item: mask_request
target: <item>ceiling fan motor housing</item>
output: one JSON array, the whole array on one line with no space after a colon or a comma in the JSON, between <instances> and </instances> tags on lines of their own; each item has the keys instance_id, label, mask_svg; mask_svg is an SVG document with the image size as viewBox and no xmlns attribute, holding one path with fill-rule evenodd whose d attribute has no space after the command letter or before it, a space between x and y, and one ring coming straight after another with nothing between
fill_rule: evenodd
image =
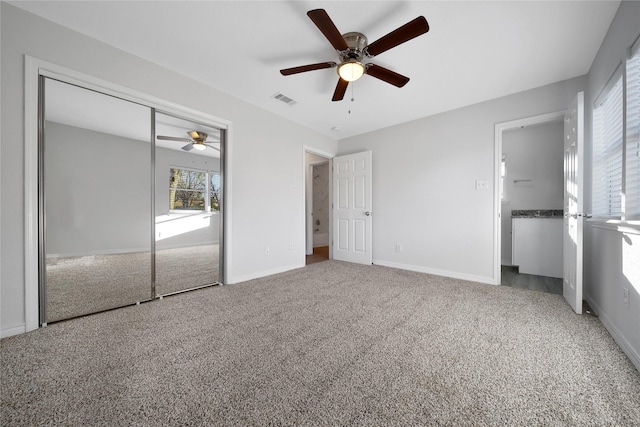
<instances>
[{"instance_id":1,"label":"ceiling fan motor housing","mask_svg":"<svg viewBox=\"0 0 640 427\"><path fill-rule=\"evenodd\" d=\"M342 51L340 53L340 58L342 62L352 60L361 61L365 54L365 48L367 47L368 43L366 36L361 33L357 32L350 32L342 35L349 48L348 50Z\"/></svg>"}]
</instances>

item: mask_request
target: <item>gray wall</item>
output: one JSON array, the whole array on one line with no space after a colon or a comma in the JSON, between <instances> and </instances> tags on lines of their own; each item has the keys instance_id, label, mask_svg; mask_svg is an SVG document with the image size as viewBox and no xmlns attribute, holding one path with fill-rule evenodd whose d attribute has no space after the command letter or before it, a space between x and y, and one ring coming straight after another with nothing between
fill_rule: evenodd
<instances>
[{"instance_id":1,"label":"gray wall","mask_svg":"<svg viewBox=\"0 0 640 427\"><path fill-rule=\"evenodd\" d=\"M584 236L584 274L585 298L598 314L601 320L634 363L640 370L640 226L627 224L612 224L601 220L593 219L586 222ZM624 1L621 5L590 70L585 100L586 108L586 172L591 170L592 135L591 128L594 100L598 95L616 69L627 57L627 51L640 34L640 2L630 2ZM591 174L587 173L585 184L585 209L589 211L591 204ZM629 290L629 306L624 305L624 288Z\"/></svg>"},{"instance_id":2,"label":"gray wall","mask_svg":"<svg viewBox=\"0 0 640 427\"><path fill-rule=\"evenodd\" d=\"M562 121L552 122L504 132L502 153L507 156L507 175L504 181L505 199L502 203L502 214L501 218L502 228L502 264L511 265L512 247L511 233L512 229L511 210L534 209L563 209L564 186L563 161L563 146L564 126ZM531 180L529 181L516 183L515 180Z\"/></svg>"},{"instance_id":3,"label":"gray wall","mask_svg":"<svg viewBox=\"0 0 640 427\"><path fill-rule=\"evenodd\" d=\"M148 251L151 245L151 214L150 175L151 155L150 144L107 134L46 121L45 173L47 221L47 254L57 256L71 256L90 254Z\"/></svg>"},{"instance_id":4,"label":"gray wall","mask_svg":"<svg viewBox=\"0 0 640 427\"><path fill-rule=\"evenodd\" d=\"M373 150L373 257L375 263L490 283L494 283L493 271L499 260L494 259L494 238L497 234L494 224L494 166L495 124L566 109L578 91L584 90L587 82L584 76L440 114L340 141L339 154L346 154L364 150ZM489 190L475 190L475 180L489 180ZM395 252L396 242L402 245L402 252Z\"/></svg>"}]
</instances>

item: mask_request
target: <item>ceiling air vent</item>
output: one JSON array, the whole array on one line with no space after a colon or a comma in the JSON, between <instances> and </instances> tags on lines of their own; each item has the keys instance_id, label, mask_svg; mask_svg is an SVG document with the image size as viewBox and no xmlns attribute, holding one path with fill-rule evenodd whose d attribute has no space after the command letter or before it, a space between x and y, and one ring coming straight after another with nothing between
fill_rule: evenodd
<instances>
[{"instance_id":1,"label":"ceiling air vent","mask_svg":"<svg viewBox=\"0 0 640 427\"><path fill-rule=\"evenodd\" d=\"M281 93L276 93L278 94L273 95L273 99L274 98L283 102L289 105L293 105L297 103L296 101L292 99Z\"/></svg>"}]
</instances>

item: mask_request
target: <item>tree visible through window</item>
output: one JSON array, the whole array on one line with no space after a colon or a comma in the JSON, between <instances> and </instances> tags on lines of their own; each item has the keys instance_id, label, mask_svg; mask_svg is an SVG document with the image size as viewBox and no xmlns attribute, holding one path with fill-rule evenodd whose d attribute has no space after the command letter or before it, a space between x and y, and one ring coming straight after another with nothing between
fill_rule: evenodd
<instances>
[{"instance_id":1,"label":"tree visible through window","mask_svg":"<svg viewBox=\"0 0 640 427\"><path fill-rule=\"evenodd\" d=\"M198 171L170 168L170 209L175 210L205 210L206 177L206 172Z\"/></svg>"},{"instance_id":2,"label":"tree visible through window","mask_svg":"<svg viewBox=\"0 0 640 427\"><path fill-rule=\"evenodd\" d=\"M216 173L211 173L210 189L209 194L210 192L210 211L220 211L220 188L221 190L220 181L220 175Z\"/></svg>"},{"instance_id":3,"label":"tree visible through window","mask_svg":"<svg viewBox=\"0 0 640 427\"><path fill-rule=\"evenodd\" d=\"M214 211L220 211L220 176L218 173L195 170L175 168L170 168L169 205L170 210Z\"/></svg>"}]
</instances>

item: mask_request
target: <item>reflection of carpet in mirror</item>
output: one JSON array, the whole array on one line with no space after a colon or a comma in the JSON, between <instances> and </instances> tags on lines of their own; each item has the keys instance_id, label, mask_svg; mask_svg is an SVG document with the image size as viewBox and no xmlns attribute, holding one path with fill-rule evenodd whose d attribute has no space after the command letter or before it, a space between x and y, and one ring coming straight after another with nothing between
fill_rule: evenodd
<instances>
[{"instance_id":1,"label":"reflection of carpet in mirror","mask_svg":"<svg viewBox=\"0 0 640 427\"><path fill-rule=\"evenodd\" d=\"M214 283L219 280L219 245L203 245L184 248L156 250L156 293L162 295Z\"/></svg>"},{"instance_id":2,"label":"reflection of carpet in mirror","mask_svg":"<svg viewBox=\"0 0 640 427\"><path fill-rule=\"evenodd\" d=\"M46 298L47 322L65 319L151 299L151 255L148 251L122 254L94 255L47 259L47 277ZM217 282L219 273L218 262L218 244L191 247L156 250L156 294L166 294Z\"/></svg>"}]
</instances>

